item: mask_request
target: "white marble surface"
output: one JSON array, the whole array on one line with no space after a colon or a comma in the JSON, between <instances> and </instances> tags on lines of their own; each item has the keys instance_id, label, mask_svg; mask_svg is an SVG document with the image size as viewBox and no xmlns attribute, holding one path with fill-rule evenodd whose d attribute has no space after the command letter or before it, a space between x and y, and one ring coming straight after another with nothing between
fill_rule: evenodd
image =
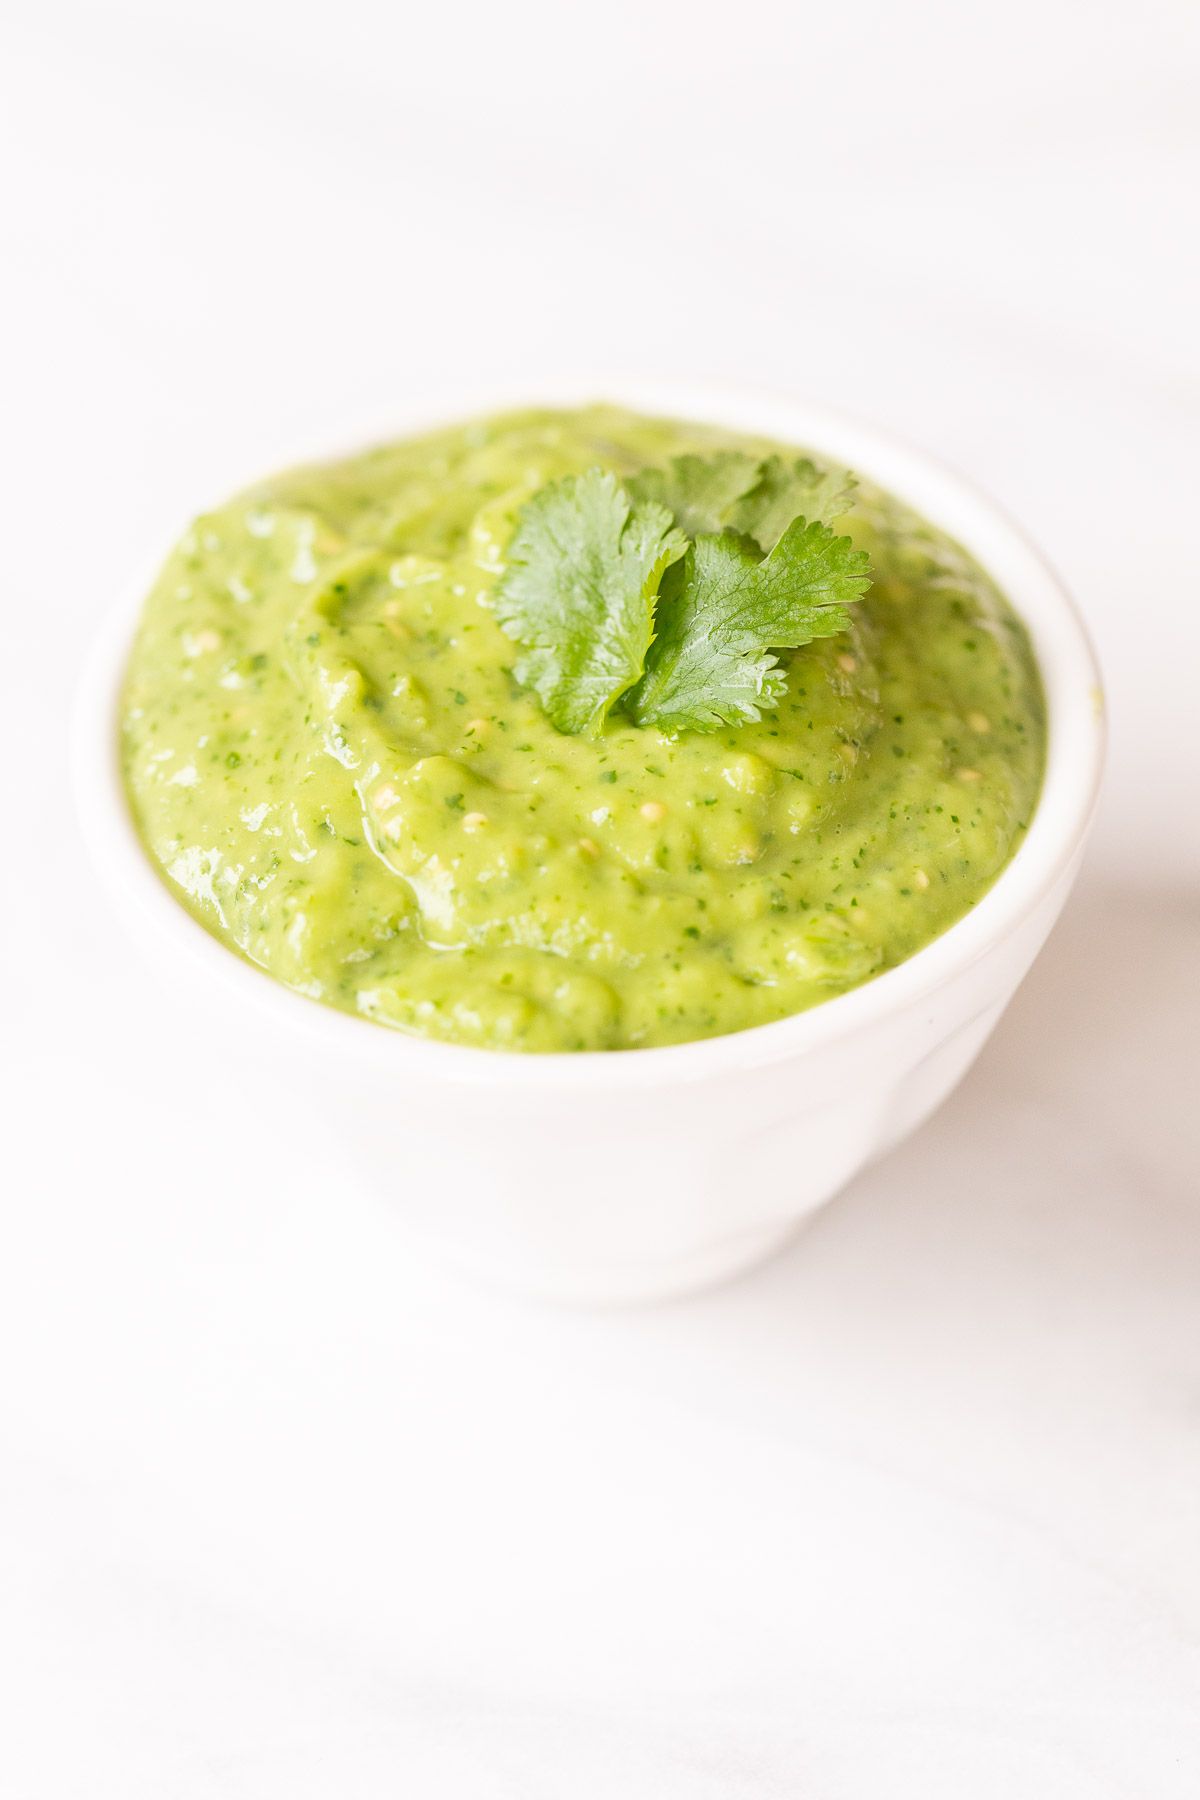
<instances>
[{"instance_id":1,"label":"white marble surface","mask_svg":"<svg viewBox=\"0 0 1200 1800\"><path fill-rule=\"evenodd\" d=\"M0 1276L0 1791L16 1800L643 1800L1185 1800L1200 1787L1200 789L1196 326L1197 12L1190 4L812 5L390 8L45 1L3 23L5 620L3 669L4 1239ZM917 1138L853 1186L787 1254L740 1285L679 1307L616 1315L543 1312L465 1290L416 1259L395 1220L340 1179L336 1144L210 1026L176 1017L93 894L65 802L64 715L88 631L115 589L191 508L340 416L422 387L586 364L783 383L874 418L955 460L1027 522L1084 600L1110 677L1114 758L1093 851L1070 911L965 1088Z\"/></svg>"}]
</instances>

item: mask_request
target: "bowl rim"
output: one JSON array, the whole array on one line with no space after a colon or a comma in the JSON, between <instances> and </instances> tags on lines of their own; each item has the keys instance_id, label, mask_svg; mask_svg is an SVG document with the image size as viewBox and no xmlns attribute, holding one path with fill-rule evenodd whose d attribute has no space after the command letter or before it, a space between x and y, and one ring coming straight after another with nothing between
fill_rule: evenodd
<instances>
[{"instance_id":1,"label":"bowl rim","mask_svg":"<svg viewBox=\"0 0 1200 1800\"><path fill-rule=\"evenodd\" d=\"M1046 763L1041 792L1023 843L989 890L962 918L911 956L861 985L780 1020L673 1045L612 1050L524 1053L465 1046L386 1027L304 996L222 944L175 898L141 846L126 796L119 760L117 712L133 627L157 570L132 583L98 630L77 691L72 732L73 779L81 829L93 860L117 904L128 903L162 948L184 954L194 968L288 1030L323 1042L327 1051L391 1076L407 1074L508 1091L593 1088L617 1091L691 1082L818 1052L923 1000L978 961L1033 913L1073 863L1093 817L1104 761L1106 729L1101 678L1093 647L1079 611L1056 573L1004 511L952 468L882 429L777 389L591 376L421 396L395 406L383 432L377 417L350 442L362 445L517 406L580 406L598 398L645 413L712 424L780 439L842 461L890 491L963 544L992 577L1028 630L1048 705ZM341 454L335 445L316 452L329 458Z\"/></svg>"}]
</instances>

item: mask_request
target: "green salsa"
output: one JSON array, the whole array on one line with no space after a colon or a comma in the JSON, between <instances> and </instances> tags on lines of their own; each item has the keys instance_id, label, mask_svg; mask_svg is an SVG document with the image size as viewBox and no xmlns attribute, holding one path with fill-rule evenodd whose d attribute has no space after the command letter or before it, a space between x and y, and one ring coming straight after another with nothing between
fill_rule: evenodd
<instances>
[{"instance_id":1,"label":"green salsa","mask_svg":"<svg viewBox=\"0 0 1200 1800\"><path fill-rule=\"evenodd\" d=\"M147 851L175 895L224 943L300 993L400 1030L495 1049L550 1052L666 1045L774 1021L853 987L914 953L976 904L1013 855L1037 802L1046 745L1042 687L1025 631L990 579L958 544L866 482L838 528L870 553L874 579L845 633L785 654L786 697L757 723L674 737L612 717L597 738L562 736L512 674L517 649L492 617L492 597L518 510L544 483L600 466L622 477L680 454L729 447L765 454L781 446L715 428L650 419L600 405L493 417L277 477L197 521L174 551L147 600L130 658L121 711L123 764L131 805Z\"/></svg>"}]
</instances>

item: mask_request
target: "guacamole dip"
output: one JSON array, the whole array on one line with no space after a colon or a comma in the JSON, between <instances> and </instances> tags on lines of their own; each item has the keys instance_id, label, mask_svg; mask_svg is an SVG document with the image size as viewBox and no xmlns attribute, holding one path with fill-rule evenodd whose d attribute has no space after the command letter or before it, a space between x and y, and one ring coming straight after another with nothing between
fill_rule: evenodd
<instances>
[{"instance_id":1,"label":"guacamole dip","mask_svg":"<svg viewBox=\"0 0 1200 1800\"><path fill-rule=\"evenodd\" d=\"M684 453L742 448L763 456L781 447L718 429L651 419L603 406L489 418L275 478L198 520L176 548L148 599L131 653L121 712L123 760L131 805L148 853L176 897L227 946L304 995L396 1029L488 1048L548 1052L660 1045L740 1030L814 1006L908 957L971 908L1010 860L1037 803L1045 740L1042 687L1024 630L994 585L957 543L864 481L836 528L869 553L874 581L843 632L782 655L786 690L758 722L673 735L612 716L595 737L562 735L514 676L517 648L494 618L493 597L520 508L549 482L599 468L626 479Z\"/></svg>"}]
</instances>

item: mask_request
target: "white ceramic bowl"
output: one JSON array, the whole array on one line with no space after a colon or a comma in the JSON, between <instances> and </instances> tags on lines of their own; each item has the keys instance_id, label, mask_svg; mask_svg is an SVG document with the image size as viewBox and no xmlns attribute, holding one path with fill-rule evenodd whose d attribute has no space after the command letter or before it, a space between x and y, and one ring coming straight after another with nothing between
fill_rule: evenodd
<instances>
[{"instance_id":1,"label":"white ceramic bowl","mask_svg":"<svg viewBox=\"0 0 1200 1800\"><path fill-rule=\"evenodd\" d=\"M809 1012L734 1034L676 1046L618 1052L522 1056L421 1041L341 1013L293 993L222 947L172 897L148 862L134 830L117 767L116 707L129 635L148 582L128 597L98 645L76 710L75 763L82 823L97 860L143 944L162 954L174 999L163 1033L175 1029L180 999L218 985L238 1036L258 1044L266 1066L282 1069L338 1132L349 1175L371 1180L444 1251L489 1279L563 1298L618 1300L672 1295L729 1277L766 1255L861 1168L917 1126L954 1087L977 1054L1050 931L1075 877L1102 770L1104 731L1098 671L1085 631L1059 580L995 506L929 458L862 425L777 395L629 383L587 383L539 391L538 399L566 404L602 396L644 411L719 422L823 451L890 489L963 543L986 568L1027 624L1043 674L1050 718L1045 789L1023 845L998 882L966 917L903 964ZM394 435L515 400L511 393L442 408L399 409L389 428Z\"/></svg>"}]
</instances>

